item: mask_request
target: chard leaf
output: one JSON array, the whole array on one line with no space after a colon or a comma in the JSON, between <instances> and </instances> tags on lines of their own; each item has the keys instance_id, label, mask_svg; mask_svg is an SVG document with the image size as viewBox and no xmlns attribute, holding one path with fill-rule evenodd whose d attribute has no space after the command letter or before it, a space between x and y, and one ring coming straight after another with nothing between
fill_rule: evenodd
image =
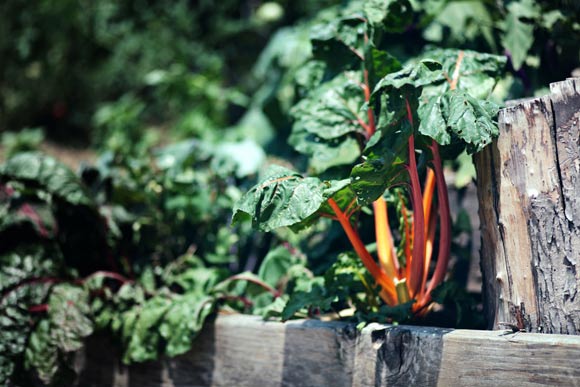
<instances>
[{"instance_id":1,"label":"chard leaf","mask_svg":"<svg viewBox=\"0 0 580 387\"><path fill-rule=\"evenodd\" d=\"M365 34L367 26L362 13L360 14L336 19L324 24L315 25L311 31L311 35L312 53L315 58L325 61L329 66L337 69L347 67L352 64L360 62L365 42Z\"/></svg>"},{"instance_id":2,"label":"chard leaf","mask_svg":"<svg viewBox=\"0 0 580 387\"><path fill-rule=\"evenodd\" d=\"M276 288L284 277L285 277L290 267L296 264L296 259L289 250L289 249L284 246L279 246L268 253L260 266L258 273L259 278L272 287Z\"/></svg>"},{"instance_id":3,"label":"chard leaf","mask_svg":"<svg viewBox=\"0 0 580 387\"><path fill-rule=\"evenodd\" d=\"M281 317L283 321L285 321L291 318L298 312L304 309L309 309L316 308L323 312L330 310L331 304L337 297L333 294L329 294L323 283L323 277L317 277L311 281L310 289L299 290L292 293L282 312Z\"/></svg>"},{"instance_id":4,"label":"chard leaf","mask_svg":"<svg viewBox=\"0 0 580 387\"><path fill-rule=\"evenodd\" d=\"M319 174L330 168L353 163L360 156L360 148L354 135L365 131L364 126L367 115L359 110L364 103L364 94L359 85L360 74L355 72L344 72L318 87L292 108L291 112L294 122L292 133L288 142L299 152L309 157L309 168L312 173Z\"/></svg>"},{"instance_id":5,"label":"chard leaf","mask_svg":"<svg viewBox=\"0 0 580 387\"><path fill-rule=\"evenodd\" d=\"M51 337L51 331L52 327L49 320L42 319L31 334L29 338L27 347L24 356L24 364L26 369L30 370L34 369L40 378L45 384L49 384L50 382L57 373L59 369L58 356L58 351Z\"/></svg>"},{"instance_id":6,"label":"chard leaf","mask_svg":"<svg viewBox=\"0 0 580 387\"><path fill-rule=\"evenodd\" d=\"M421 120L419 130L421 134L431 137L441 145L448 145L459 140L467 146L468 154L478 152L491 142L493 138L499 134L498 128L494 120L499 108L496 104L486 100L478 100L462 90L450 90L420 106L418 113Z\"/></svg>"},{"instance_id":7,"label":"chard leaf","mask_svg":"<svg viewBox=\"0 0 580 387\"><path fill-rule=\"evenodd\" d=\"M170 308L171 301L167 298L161 296L157 296L140 305L136 306L123 314L124 319L123 330L123 341L128 343L123 356L123 363L128 364L131 362L140 362L157 359L161 336L156 332L165 314Z\"/></svg>"},{"instance_id":8,"label":"chard leaf","mask_svg":"<svg viewBox=\"0 0 580 387\"><path fill-rule=\"evenodd\" d=\"M246 219L251 219L253 226L263 231L270 231L280 227L297 225L305 220L318 211L321 205L325 200L323 183L317 178L310 177L304 178L299 174L281 166L272 165L267 171L264 178L256 185L243 195L234 208L233 223Z\"/></svg>"},{"instance_id":9,"label":"chard leaf","mask_svg":"<svg viewBox=\"0 0 580 387\"><path fill-rule=\"evenodd\" d=\"M83 345L83 339L93 333L93 323L89 317L90 309L88 302L88 293L81 288L74 286L65 284L55 286L52 291L49 300L49 316L51 323L51 338L55 345L63 352L72 352L80 349Z\"/></svg>"},{"instance_id":10,"label":"chard leaf","mask_svg":"<svg viewBox=\"0 0 580 387\"><path fill-rule=\"evenodd\" d=\"M368 205L382 195L389 186L399 181L406 175L401 173L403 168L407 161L407 147L408 139L412 131L409 125L401 125L400 127L388 126L379 128L367 145L363 153L364 162L355 166L351 172L351 186L357 196L359 205Z\"/></svg>"},{"instance_id":11,"label":"chard leaf","mask_svg":"<svg viewBox=\"0 0 580 387\"><path fill-rule=\"evenodd\" d=\"M462 52L462 58L459 69L457 88L465 91L475 98L484 99L489 97L499 78L503 75L507 59L505 56L501 56L467 50L447 49L437 49L427 51L424 56L436 60L442 64L442 70L450 80L454 77L456 66L460 52ZM449 87L449 83L446 81L437 86L425 88L422 94L422 98L440 94L446 91Z\"/></svg>"},{"instance_id":12,"label":"chard leaf","mask_svg":"<svg viewBox=\"0 0 580 387\"><path fill-rule=\"evenodd\" d=\"M532 46L534 41L534 25L528 21L539 18L541 14L539 7L536 5L534 0L521 0L512 2L507 6L508 12L502 27L504 31L501 40L504 47L510 52L511 56L512 64L515 70L519 70L525 62L529 50Z\"/></svg>"},{"instance_id":13,"label":"chard leaf","mask_svg":"<svg viewBox=\"0 0 580 387\"><path fill-rule=\"evenodd\" d=\"M402 69L394 73L389 74L379 81L373 92L373 98L378 94L389 94L398 91L401 93L412 88L417 89L430 84L440 81L444 79L441 63L430 59L424 59L420 61L406 66Z\"/></svg>"},{"instance_id":14,"label":"chard leaf","mask_svg":"<svg viewBox=\"0 0 580 387\"><path fill-rule=\"evenodd\" d=\"M356 72L344 72L317 88L292 108L291 115L294 120L293 130L298 132L303 131L315 135L321 139L326 140L335 139L349 133L363 133L364 129L359 122L364 117L359 111L364 102L364 95L359 85L360 74Z\"/></svg>"},{"instance_id":15,"label":"chard leaf","mask_svg":"<svg viewBox=\"0 0 580 387\"><path fill-rule=\"evenodd\" d=\"M0 180L11 179L32 182L41 186L53 195L62 199L74 205L82 205L91 206L94 204L80 180L71 170L51 157L35 152L20 153L6 161L0 170Z\"/></svg>"},{"instance_id":16,"label":"chard leaf","mask_svg":"<svg viewBox=\"0 0 580 387\"><path fill-rule=\"evenodd\" d=\"M315 135L302 130L294 130L289 138L289 142L297 151L306 155L309 157L308 164L309 171L314 174L320 174L331 168L346 165L350 165L357 160L360 155L360 147L357 140L353 137L348 135L329 140L325 140Z\"/></svg>"},{"instance_id":17,"label":"chard leaf","mask_svg":"<svg viewBox=\"0 0 580 387\"><path fill-rule=\"evenodd\" d=\"M402 32L413 22L413 9L411 3L407 0L367 0L364 5L364 9L367 16L372 25L376 27L381 26L386 32Z\"/></svg>"},{"instance_id":18,"label":"chard leaf","mask_svg":"<svg viewBox=\"0 0 580 387\"><path fill-rule=\"evenodd\" d=\"M383 78L389 74L398 71L402 69L401 63L394 57L387 52L376 48L372 46L369 46L365 53L365 66L369 74L369 82L371 86L375 85Z\"/></svg>"},{"instance_id":19,"label":"chard leaf","mask_svg":"<svg viewBox=\"0 0 580 387\"><path fill-rule=\"evenodd\" d=\"M175 356L185 353L191 349L193 339L198 335L201 330L206 319L214 309L215 299L200 293L189 293L177 297L167 311L159 328L159 333L167 342L165 351L168 356Z\"/></svg>"}]
</instances>

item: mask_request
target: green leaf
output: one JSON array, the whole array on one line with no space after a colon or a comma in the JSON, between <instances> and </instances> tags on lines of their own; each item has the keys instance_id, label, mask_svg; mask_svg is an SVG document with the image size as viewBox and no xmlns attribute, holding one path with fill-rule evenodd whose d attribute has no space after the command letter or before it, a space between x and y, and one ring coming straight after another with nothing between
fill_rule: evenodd
<instances>
[{"instance_id":1,"label":"green leaf","mask_svg":"<svg viewBox=\"0 0 580 387\"><path fill-rule=\"evenodd\" d=\"M234 208L233 224L247 218L251 219L253 226L263 231L270 231L279 227L292 226L302 222L315 213L326 199L323 194L324 184L317 178L305 178L295 172L280 166L273 165L267 171L264 178L255 186L250 189L236 204Z\"/></svg>"},{"instance_id":2,"label":"green leaf","mask_svg":"<svg viewBox=\"0 0 580 387\"><path fill-rule=\"evenodd\" d=\"M170 356L175 356L185 353L191 349L193 340L200 332L206 319L213 310L215 303L215 299L211 297L198 293L188 293L182 296L178 296L168 309L164 316L163 320L159 326L159 333L167 343L165 349L165 353ZM154 331L149 334L156 335Z\"/></svg>"},{"instance_id":3,"label":"green leaf","mask_svg":"<svg viewBox=\"0 0 580 387\"><path fill-rule=\"evenodd\" d=\"M420 106L418 112L420 119L419 133L431 137L441 145L448 145L459 140L467 146L467 150L470 154L480 151L487 145L500 133L494 119L500 107L489 101L479 100L460 90L450 90Z\"/></svg>"},{"instance_id":4,"label":"green leaf","mask_svg":"<svg viewBox=\"0 0 580 387\"><path fill-rule=\"evenodd\" d=\"M380 80L389 74L401 70L402 66L398 60L387 52L376 48L372 46L369 46L365 53L365 67L368 71L369 75L369 84L372 89Z\"/></svg>"},{"instance_id":5,"label":"green leaf","mask_svg":"<svg viewBox=\"0 0 580 387\"><path fill-rule=\"evenodd\" d=\"M264 282L275 288L276 288L281 280L286 276L288 269L296 263L296 259L289 250L289 249L283 246L278 246L267 254L259 268L258 275Z\"/></svg>"},{"instance_id":6,"label":"green leaf","mask_svg":"<svg viewBox=\"0 0 580 387\"><path fill-rule=\"evenodd\" d=\"M503 45L509 51L511 55L512 64L515 70L519 70L525 61L528 51L532 47L534 40L534 24L530 23L529 19L536 19L540 17L541 13L539 8L536 4L534 0L522 0L511 2L507 7L508 13L503 24L503 28L504 32L501 39Z\"/></svg>"},{"instance_id":7,"label":"green leaf","mask_svg":"<svg viewBox=\"0 0 580 387\"><path fill-rule=\"evenodd\" d=\"M325 61L328 65L334 68L344 68L361 61L365 42L366 23L362 14L354 15L333 20L324 24L315 25L311 31L311 35L312 53L315 58Z\"/></svg>"},{"instance_id":8,"label":"green leaf","mask_svg":"<svg viewBox=\"0 0 580 387\"><path fill-rule=\"evenodd\" d=\"M467 50L447 49L436 49L425 52L423 56L437 61L442 64L442 70L449 80L455 76L456 66L460 53L462 57L459 68L456 88L465 91L475 98L484 99L489 97L499 78L504 75L507 57ZM449 89L449 82L445 81L440 84L432 87L425 87L422 94L422 98L427 98L431 96L440 94Z\"/></svg>"},{"instance_id":9,"label":"green leaf","mask_svg":"<svg viewBox=\"0 0 580 387\"><path fill-rule=\"evenodd\" d=\"M366 14L373 26L377 27L381 25L384 30L388 32L402 32L413 22L413 9L409 0L367 0L364 5L364 9Z\"/></svg>"},{"instance_id":10,"label":"green leaf","mask_svg":"<svg viewBox=\"0 0 580 387\"><path fill-rule=\"evenodd\" d=\"M356 72L344 72L315 89L305 98L292 108L291 115L294 120L293 131L304 131L315 135L321 139L327 140L337 138L349 133L364 133L364 128L358 123L365 116L361 116L359 111L364 102L364 95L360 86L360 74Z\"/></svg>"},{"instance_id":11,"label":"green leaf","mask_svg":"<svg viewBox=\"0 0 580 387\"><path fill-rule=\"evenodd\" d=\"M405 178L406 176L403 172L403 168L406 164L408 155L407 150L408 138L412 132L410 126L406 125L402 125L399 127L389 125L380 127L367 144L366 148L363 152L364 162L355 166L352 170L350 175L352 188L357 196L359 204L364 205L369 204L381 196L388 187Z\"/></svg>"},{"instance_id":12,"label":"green leaf","mask_svg":"<svg viewBox=\"0 0 580 387\"><path fill-rule=\"evenodd\" d=\"M283 322L291 318L298 312L304 309L318 308L322 311L326 311L330 310L331 303L333 302L336 297L328 293L322 283L322 278L318 278L317 281L313 281L309 290L302 291L302 290L293 292L290 297L283 310L281 315Z\"/></svg>"},{"instance_id":13,"label":"green leaf","mask_svg":"<svg viewBox=\"0 0 580 387\"><path fill-rule=\"evenodd\" d=\"M51 323L51 337L55 345L64 352L72 352L80 349L83 345L83 339L93 333L93 323L89 317L90 309L88 302L88 293L81 288L74 286L65 284L55 286L52 291L48 302L49 312L49 316Z\"/></svg>"},{"instance_id":14,"label":"green leaf","mask_svg":"<svg viewBox=\"0 0 580 387\"><path fill-rule=\"evenodd\" d=\"M58 351L56 346L51 337L51 331L53 327L48 319L42 319L38 324L35 329L29 337L28 344L25 352L24 361L25 368L31 371L34 370L45 384L49 384L59 370Z\"/></svg>"},{"instance_id":15,"label":"green leaf","mask_svg":"<svg viewBox=\"0 0 580 387\"><path fill-rule=\"evenodd\" d=\"M430 59L424 59L418 62L413 63L394 73L389 74L379 81L373 92L373 99L379 94L389 94L397 91L401 93L412 88L417 89L430 84L440 81L444 79L441 63Z\"/></svg>"},{"instance_id":16,"label":"green leaf","mask_svg":"<svg viewBox=\"0 0 580 387\"><path fill-rule=\"evenodd\" d=\"M39 153L33 152L31 153L21 153L8 160L0 169L0 178L5 179L11 179L32 182L39 185L45 189L50 193L74 205L80 205L93 206L94 204L80 180L76 175L65 166L57 161L53 158Z\"/></svg>"},{"instance_id":17,"label":"green leaf","mask_svg":"<svg viewBox=\"0 0 580 387\"><path fill-rule=\"evenodd\" d=\"M124 313L125 321L123 328L123 340L128 343L123 356L123 361L126 365L132 362L142 362L157 359L161 336L155 332L162 321L165 314L170 309L171 301L167 298L157 296L140 305Z\"/></svg>"},{"instance_id":18,"label":"green leaf","mask_svg":"<svg viewBox=\"0 0 580 387\"><path fill-rule=\"evenodd\" d=\"M329 140L325 140L315 135L303 130L294 130L289 138L289 144L293 146L297 151L308 156L308 168L311 173L316 174L320 174L331 168L347 165L350 165L358 159L360 155L360 147L357 139L349 135Z\"/></svg>"}]
</instances>

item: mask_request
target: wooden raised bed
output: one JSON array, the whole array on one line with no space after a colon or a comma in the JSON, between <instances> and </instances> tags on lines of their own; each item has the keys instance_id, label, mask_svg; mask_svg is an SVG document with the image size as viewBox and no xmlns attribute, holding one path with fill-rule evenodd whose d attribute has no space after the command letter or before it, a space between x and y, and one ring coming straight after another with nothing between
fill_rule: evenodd
<instances>
[{"instance_id":1,"label":"wooden raised bed","mask_svg":"<svg viewBox=\"0 0 580 387\"><path fill-rule=\"evenodd\" d=\"M351 386L543 386L548 385L571 386L580 384L580 337L574 336L534 334L509 331L489 331L455 330L427 327L370 325L359 333L352 324L306 320L283 323L261 321L259 317L236 315L220 316L208 325L195 342L195 348L188 354L171 359L125 367L111 351L111 344L101 339L91 340L78 366L83 368L78 386L152 387L157 386L330 386L334 387Z\"/></svg>"},{"instance_id":2,"label":"wooden raised bed","mask_svg":"<svg viewBox=\"0 0 580 387\"><path fill-rule=\"evenodd\" d=\"M339 322L293 321L285 323L265 322L257 317L233 315L221 316L208 324L188 354L172 359L126 367L120 364L120 355L111 352L112 344L101 338L92 338L78 360L79 386L334 386L580 386L580 336L550 335L535 332L580 334L580 276L576 269L580 251L580 80L572 79L551 85L552 95L522 102L503 110L499 117L500 138L476 157L482 234L482 263L486 312L491 327L497 329L511 324L516 330L479 331L442 329L429 327L370 325L359 333L353 325Z\"/></svg>"}]
</instances>

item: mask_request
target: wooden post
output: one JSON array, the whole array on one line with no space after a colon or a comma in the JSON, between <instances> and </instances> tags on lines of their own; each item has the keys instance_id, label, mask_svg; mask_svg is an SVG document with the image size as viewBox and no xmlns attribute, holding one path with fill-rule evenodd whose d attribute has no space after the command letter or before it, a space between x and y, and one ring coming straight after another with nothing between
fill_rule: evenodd
<instances>
[{"instance_id":1,"label":"wooden post","mask_svg":"<svg viewBox=\"0 0 580 387\"><path fill-rule=\"evenodd\" d=\"M580 304L578 263L580 259L580 136L579 128L580 109L580 77L552 84L550 95L521 102L502 110L499 116L500 137L474 158L477 172L482 238L482 268L485 306L489 324L494 328L505 328L507 323L528 331L552 333L580 334Z\"/></svg>"}]
</instances>

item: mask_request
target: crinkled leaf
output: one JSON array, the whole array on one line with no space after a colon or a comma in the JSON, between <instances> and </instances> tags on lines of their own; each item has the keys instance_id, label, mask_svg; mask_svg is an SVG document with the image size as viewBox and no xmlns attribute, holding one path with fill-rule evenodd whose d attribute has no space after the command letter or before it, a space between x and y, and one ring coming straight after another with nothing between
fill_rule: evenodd
<instances>
[{"instance_id":1,"label":"crinkled leaf","mask_svg":"<svg viewBox=\"0 0 580 387\"><path fill-rule=\"evenodd\" d=\"M331 168L352 164L360 155L360 147L358 141L353 136L347 135L329 140L325 140L315 135L302 130L294 130L289 139L289 144L293 146L297 151L308 156L308 168L311 173L316 174L320 174Z\"/></svg>"},{"instance_id":2,"label":"crinkled leaf","mask_svg":"<svg viewBox=\"0 0 580 387\"><path fill-rule=\"evenodd\" d=\"M501 40L504 47L508 50L511 55L512 64L515 70L519 70L525 61L528 51L532 47L534 40L534 25L528 20L539 18L541 14L539 8L533 0L522 0L513 2L507 6L508 12L502 27L504 31Z\"/></svg>"},{"instance_id":3,"label":"crinkled leaf","mask_svg":"<svg viewBox=\"0 0 580 387\"><path fill-rule=\"evenodd\" d=\"M291 318L298 312L302 310L316 308L323 312L330 310L331 303L335 300L336 296L332 294L329 294L323 284L323 279L319 277L311 282L311 288L308 290L300 290L292 293L281 314L281 318L285 321Z\"/></svg>"},{"instance_id":4,"label":"crinkled leaf","mask_svg":"<svg viewBox=\"0 0 580 387\"><path fill-rule=\"evenodd\" d=\"M402 32L413 22L413 9L411 3L407 0L366 0L364 6L364 10L372 25L376 27L381 26L386 32Z\"/></svg>"},{"instance_id":5,"label":"crinkled leaf","mask_svg":"<svg viewBox=\"0 0 580 387\"><path fill-rule=\"evenodd\" d=\"M213 310L215 303L215 299L200 293L188 293L181 296L177 296L165 314L159 328L159 334L163 337L167 344L165 350L166 354L170 356L174 356L185 353L191 349L193 339L196 337L202 328L205 320ZM151 332L154 336L157 332Z\"/></svg>"},{"instance_id":6,"label":"crinkled leaf","mask_svg":"<svg viewBox=\"0 0 580 387\"><path fill-rule=\"evenodd\" d=\"M408 153L407 155L408 139L412 131L409 125L404 124L399 126L389 125L380 127L367 144L363 154L364 158L364 162L355 166L351 172L352 188L357 196L359 204L364 205L369 204L383 194L388 187L404 178L403 168L407 161Z\"/></svg>"},{"instance_id":7,"label":"crinkled leaf","mask_svg":"<svg viewBox=\"0 0 580 387\"><path fill-rule=\"evenodd\" d=\"M51 336L52 325L48 319L42 319L31 334L29 338L24 358L24 364L26 369L36 371L39 377L45 384L49 384L59 369L58 354L58 350Z\"/></svg>"},{"instance_id":8,"label":"crinkled leaf","mask_svg":"<svg viewBox=\"0 0 580 387\"><path fill-rule=\"evenodd\" d=\"M18 154L7 161L0 170L0 178L27 181L40 185L50 193L74 205L83 205L92 206L93 202L79 178L65 166L57 161L53 158L36 152Z\"/></svg>"},{"instance_id":9,"label":"crinkled leaf","mask_svg":"<svg viewBox=\"0 0 580 387\"><path fill-rule=\"evenodd\" d=\"M365 53L365 67L368 71L369 75L369 82L371 86L375 85L383 78L389 74L398 71L402 69L401 63L394 57L387 52L369 45L369 47Z\"/></svg>"},{"instance_id":10,"label":"crinkled leaf","mask_svg":"<svg viewBox=\"0 0 580 387\"><path fill-rule=\"evenodd\" d=\"M371 96L371 103L377 106L376 112L378 113L379 127L385 128L391 126L399 126L406 122L407 107L409 107L414 117L418 99L421 94L423 87L440 82L444 79L441 63L428 59L424 59L418 62L413 63L396 72L389 74L380 80L376 86Z\"/></svg>"},{"instance_id":11,"label":"crinkled leaf","mask_svg":"<svg viewBox=\"0 0 580 387\"><path fill-rule=\"evenodd\" d=\"M486 100L479 100L460 90L450 90L420 106L418 113L421 119L419 130L421 134L431 137L441 145L450 145L456 138L466 145L469 153L478 152L491 142L494 137L498 135L499 131L494 119L499 109L498 105Z\"/></svg>"},{"instance_id":12,"label":"crinkled leaf","mask_svg":"<svg viewBox=\"0 0 580 387\"><path fill-rule=\"evenodd\" d=\"M467 50L447 49L436 49L425 52L424 57L434 59L442 64L442 70L450 80L454 77L460 53L462 56L459 68L458 76L457 89L463 90L475 98L484 99L489 97L498 80L504 73L507 60L506 56L501 56ZM422 94L422 98L427 98L433 95L437 95L443 92L449 88L449 82L442 80L441 85L425 88Z\"/></svg>"},{"instance_id":13,"label":"crinkled leaf","mask_svg":"<svg viewBox=\"0 0 580 387\"><path fill-rule=\"evenodd\" d=\"M345 72L337 76L330 81L322 84L292 108L291 113L294 120L293 131L304 131L315 135L321 139L327 140L337 138L349 133L364 132L364 130L359 122L365 116L361 116L359 111L364 101L364 96L360 87L360 74L353 72Z\"/></svg>"},{"instance_id":14,"label":"crinkled leaf","mask_svg":"<svg viewBox=\"0 0 580 387\"><path fill-rule=\"evenodd\" d=\"M296 263L296 259L292 254L289 249L284 246L279 246L272 250L267 254L259 268L258 275L261 280L273 287L277 287L280 281L284 278L288 271L288 269Z\"/></svg>"},{"instance_id":15,"label":"crinkled leaf","mask_svg":"<svg viewBox=\"0 0 580 387\"><path fill-rule=\"evenodd\" d=\"M51 337L55 345L64 352L70 352L78 350L82 347L84 338L93 333L93 323L89 317L90 309L88 302L88 293L82 288L66 284L55 286L50 296L48 304L49 310L49 316L51 323Z\"/></svg>"},{"instance_id":16,"label":"crinkled leaf","mask_svg":"<svg viewBox=\"0 0 580 387\"><path fill-rule=\"evenodd\" d=\"M402 92L409 88L419 88L436 82L444 79L441 63L430 59L424 59L420 61L406 66L402 69L394 73L389 74L379 81L373 92L373 99L378 94L388 94L397 91Z\"/></svg>"},{"instance_id":17,"label":"crinkled leaf","mask_svg":"<svg viewBox=\"0 0 580 387\"><path fill-rule=\"evenodd\" d=\"M324 186L319 179L310 177L305 178L295 172L280 166L273 165L268 169L263 179L246 193L234 207L233 223L235 223L245 218L250 218L254 227L264 231L270 231L278 227L291 226L298 224L314 214L325 200L323 193Z\"/></svg>"},{"instance_id":18,"label":"crinkled leaf","mask_svg":"<svg viewBox=\"0 0 580 387\"><path fill-rule=\"evenodd\" d=\"M332 20L324 24L315 25L311 31L311 40L313 57L324 61L330 66L336 68L343 68L360 61L365 43L365 34L367 26L362 13L361 14Z\"/></svg>"},{"instance_id":19,"label":"crinkled leaf","mask_svg":"<svg viewBox=\"0 0 580 387\"><path fill-rule=\"evenodd\" d=\"M127 312L123 313L125 321L123 325L123 341L128 343L123 356L123 362L127 364L134 362L140 362L157 359L161 336L154 333L160 325L165 314L169 309L171 305L171 301L167 298L158 296L149 300L143 304L135 307Z\"/></svg>"}]
</instances>

